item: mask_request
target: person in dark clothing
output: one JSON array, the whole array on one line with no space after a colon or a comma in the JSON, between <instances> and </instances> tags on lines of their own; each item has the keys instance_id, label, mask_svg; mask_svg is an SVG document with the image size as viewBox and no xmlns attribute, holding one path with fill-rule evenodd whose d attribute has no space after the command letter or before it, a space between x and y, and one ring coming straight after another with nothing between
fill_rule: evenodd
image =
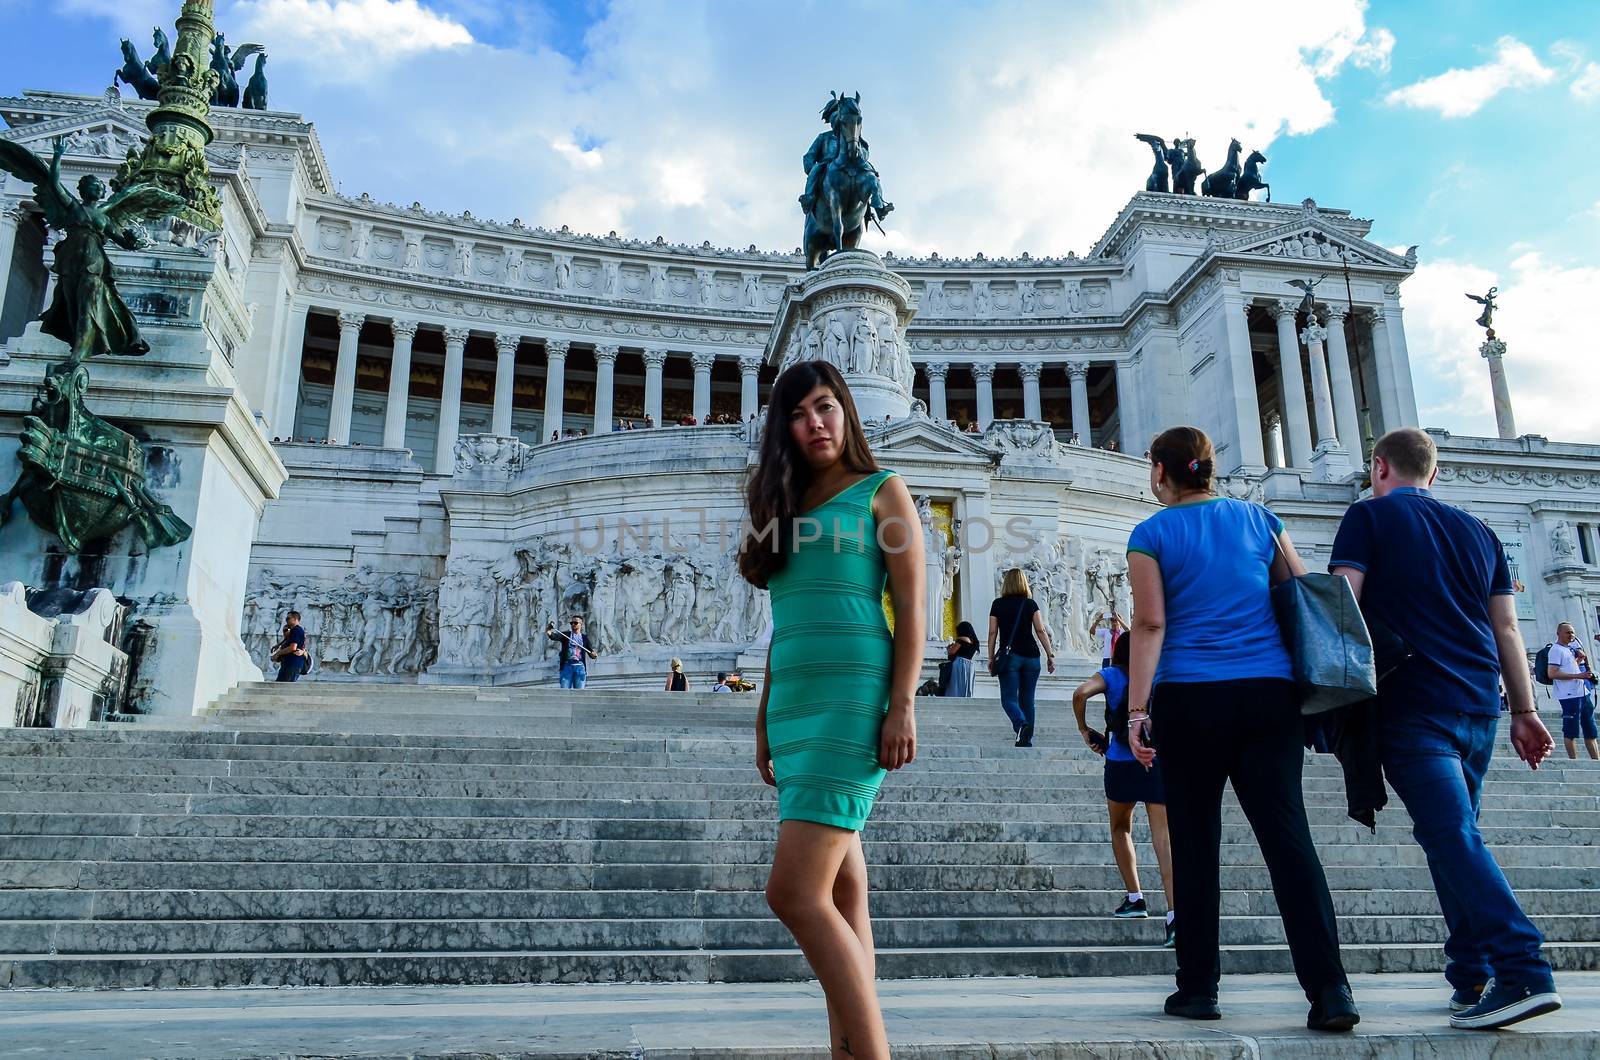
<instances>
[{"instance_id":1,"label":"person in dark clothing","mask_svg":"<svg viewBox=\"0 0 1600 1060\"><path fill-rule=\"evenodd\" d=\"M988 637L988 654L991 670L1000 685L1002 707L1010 720L1017 736L1015 747L1031 747L1035 728L1035 692L1041 669L1041 643L1046 666L1052 675L1055 670L1054 652L1037 603L1032 600L1027 576L1021 569L1010 569L1004 576L1001 595L991 603ZM997 655L997 637L1002 651Z\"/></svg>"},{"instance_id":2,"label":"person in dark clothing","mask_svg":"<svg viewBox=\"0 0 1600 1060\"><path fill-rule=\"evenodd\" d=\"M597 658L597 653L592 647L581 617L575 615L570 618L570 631L565 633L556 630L553 622L547 623L546 634L548 639L557 641L561 644L560 653L559 686L564 689L581 689L585 687L587 659Z\"/></svg>"},{"instance_id":3,"label":"person in dark clothing","mask_svg":"<svg viewBox=\"0 0 1600 1060\"><path fill-rule=\"evenodd\" d=\"M667 677L664 691L687 691L688 686L686 677L682 669L682 663L680 659L674 657L670 662L670 671Z\"/></svg>"},{"instance_id":4,"label":"person in dark clothing","mask_svg":"<svg viewBox=\"0 0 1600 1060\"><path fill-rule=\"evenodd\" d=\"M307 661L305 632L300 623L301 617L298 611L289 611L286 617L283 637L272 651L271 660L279 663L279 669L276 682L295 682L305 672Z\"/></svg>"},{"instance_id":5,"label":"person in dark clothing","mask_svg":"<svg viewBox=\"0 0 1600 1060\"><path fill-rule=\"evenodd\" d=\"M937 694L941 696L966 698L973 696L974 678L974 659L980 647L977 632L970 622L962 621L957 625L956 639L947 646L947 663L940 668L942 680Z\"/></svg>"},{"instance_id":6,"label":"person in dark clothing","mask_svg":"<svg viewBox=\"0 0 1600 1060\"><path fill-rule=\"evenodd\" d=\"M1207 435L1195 427L1177 427L1159 434L1149 449L1151 492L1165 507L1139 524L1129 538L1128 559L1134 605L1128 700L1128 745L1141 765L1152 766L1160 749L1173 858L1174 905L1183 909L1183 930L1176 934L1177 990L1165 1002L1166 1013L1193 1019L1218 1019L1221 809L1225 786L1231 783L1267 864L1297 978L1311 1006L1306 1025L1313 1030L1348 1031L1360 1021L1342 963L1332 899L1310 833L1301 790L1303 730L1289 660L1273 613L1269 587L1305 570L1278 517L1261 505L1215 496L1212 487L1215 452Z\"/></svg>"},{"instance_id":7,"label":"person in dark clothing","mask_svg":"<svg viewBox=\"0 0 1600 1060\"><path fill-rule=\"evenodd\" d=\"M1542 935L1521 908L1476 823L1484 778L1492 756L1500 714L1499 686L1503 680L1509 706L1511 743L1522 760L1535 770L1553 748L1553 740L1537 715L1504 547L1489 527L1472 515L1434 499L1429 490L1437 470L1437 448L1425 432L1409 428L1389 432L1375 444L1372 461L1373 498L1351 506L1340 525L1331 553L1329 571L1347 578L1371 626L1398 635L1410 652L1378 684L1378 750L1383 773L1412 818L1415 837L1425 851L1448 930L1445 975L1452 988L1450 1025L1467 1030L1500 1028L1560 1008L1551 967L1542 954Z\"/></svg>"}]
</instances>

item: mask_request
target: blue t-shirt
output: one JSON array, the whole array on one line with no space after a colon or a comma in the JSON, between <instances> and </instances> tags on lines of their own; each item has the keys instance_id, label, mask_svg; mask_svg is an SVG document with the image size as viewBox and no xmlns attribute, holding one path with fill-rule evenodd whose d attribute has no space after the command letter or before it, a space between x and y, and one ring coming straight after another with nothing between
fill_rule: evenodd
<instances>
[{"instance_id":1,"label":"blue t-shirt","mask_svg":"<svg viewBox=\"0 0 1600 1060\"><path fill-rule=\"evenodd\" d=\"M1125 702L1129 681L1127 673L1116 666L1100 669L1099 674L1105 681L1107 688L1105 696L1109 711L1126 706ZM1113 726L1108 723L1108 728L1115 730L1107 732L1108 746L1105 757L1109 761L1135 761L1135 757L1126 742L1126 726Z\"/></svg>"},{"instance_id":2,"label":"blue t-shirt","mask_svg":"<svg viewBox=\"0 0 1600 1060\"><path fill-rule=\"evenodd\" d=\"M1283 531L1282 520L1261 505L1225 498L1214 499L1165 508L1140 523L1131 534L1127 552L1148 554L1159 563L1165 596L1166 630L1154 682L1208 682L1257 678L1291 678L1292 671L1270 600L1270 569L1276 552L1275 537Z\"/></svg>"},{"instance_id":3,"label":"blue t-shirt","mask_svg":"<svg viewBox=\"0 0 1600 1060\"><path fill-rule=\"evenodd\" d=\"M1379 682L1381 703L1442 712L1498 716L1500 666L1488 610L1490 596L1514 592L1503 546L1488 525L1463 510L1436 500L1427 489L1402 487L1383 497L1358 502L1348 510L1335 537L1329 567L1350 567L1365 572L1360 605L1369 622L1382 625L1406 643L1413 655Z\"/></svg>"}]
</instances>

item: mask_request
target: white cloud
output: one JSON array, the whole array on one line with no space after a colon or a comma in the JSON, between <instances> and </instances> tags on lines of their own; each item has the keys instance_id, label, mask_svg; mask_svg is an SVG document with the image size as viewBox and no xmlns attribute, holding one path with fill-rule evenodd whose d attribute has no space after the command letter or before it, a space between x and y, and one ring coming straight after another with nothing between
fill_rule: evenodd
<instances>
[{"instance_id":1,"label":"white cloud","mask_svg":"<svg viewBox=\"0 0 1600 1060\"><path fill-rule=\"evenodd\" d=\"M230 39L272 41L270 49L303 49L314 53L325 75L348 74L372 76L371 60L397 58L431 50L456 48L473 43L472 34L461 24L420 4L417 0L237 0L229 21L242 24Z\"/></svg>"},{"instance_id":2,"label":"white cloud","mask_svg":"<svg viewBox=\"0 0 1600 1060\"><path fill-rule=\"evenodd\" d=\"M1569 86L1569 90L1574 97L1586 103L1600 97L1600 63L1590 61L1583 66Z\"/></svg>"},{"instance_id":3,"label":"white cloud","mask_svg":"<svg viewBox=\"0 0 1600 1060\"><path fill-rule=\"evenodd\" d=\"M158 24L166 25L171 36L170 23L178 8L161 0L58 0L58 10L63 13L105 18L140 46L142 54L149 49L151 26Z\"/></svg>"},{"instance_id":4,"label":"white cloud","mask_svg":"<svg viewBox=\"0 0 1600 1060\"><path fill-rule=\"evenodd\" d=\"M1505 364L1518 430L1559 440L1600 443L1600 403L1582 399L1591 388L1594 338L1589 318L1572 307L1589 304L1600 285L1600 268L1557 265L1535 252L1525 252L1512 261L1509 278L1469 263L1447 260L1422 264L1402 289L1406 334L1423 423L1444 426L1459 433L1494 435L1495 427L1487 365L1478 353L1484 332L1473 323L1481 307L1463 297L1466 292L1481 294L1491 285L1500 285L1495 321L1497 336L1508 343Z\"/></svg>"},{"instance_id":5,"label":"white cloud","mask_svg":"<svg viewBox=\"0 0 1600 1060\"><path fill-rule=\"evenodd\" d=\"M1390 92L1385 98L1389 104L1437 111L1443 118L1458 118L1473 115L1495 96L1506 90L1548 83L1556 76L1554 71L1542 63L1529 46L1508 35L1497 40L1495 58L1490 62L1472 68L1456 68Z\"/></svg>"},{"instance_id":6,"label":"white cloud","mask_svg":"<svg viewBox=\"0 0 1600 1060\"><path fill-rule=\"evenodd\" d=\"M866 245L899 253L1060 253L1087 248L1150 172L1150 154L1133 132L1196 136L1202 162L1220 168L1231 136L1268 154L1280 137L1319 129L1334 119L1322 82L1361 56L1387 53L1389 35L1367 31L1362 0L1333 0L1292 19L1222 20L1201 0L1144 0L1126 5L1044 5L1010 0L985 7L882 5L861 18L895 33L840 33L798 5L617 0L589 30L580 62L536 44L514 51L475 42L414 54L376 70L348 40L335 60L309 42L304 13L329 10L322 0L239 0L237 11L276 16L249 24L249 35L273 49L273 105L302 110L317 124L334 173L345 191L487 216L692 243L791 249L800 239L801 154L822 126L817 115L829 89L861 91L873 158L896 208L887 239L874 233ZM438 6L366 2L373 10L438 20ZM1198 74L1167 60L1174 54L1209 57ZM1274 197L1294 202L1316 189L1279 186ZM801 54L813 65L803 77L793 60ZM1248 76L1211 76L1210 70L1248 70Z\"/></svg>"},{"instance_id":7,"label":"white cloud","mask_svg":"<svg viewBox=\"0 0 1600 1060\"><path fill-rule=\"evenodd\" d=\"M1366 39L1357 43L1350 58L1356 67L1387 73L1390 66L1390 59L1396 40L1394 34L1386 28L1374 27L1367 35Z\"/></svg>"}]
</instances>

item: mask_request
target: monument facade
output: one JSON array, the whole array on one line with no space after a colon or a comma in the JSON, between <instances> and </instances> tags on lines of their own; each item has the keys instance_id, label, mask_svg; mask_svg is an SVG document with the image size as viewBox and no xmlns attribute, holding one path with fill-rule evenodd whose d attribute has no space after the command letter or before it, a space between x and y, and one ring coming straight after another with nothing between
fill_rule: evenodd
<instances>
[{"instance_id":1,"label":"monument facade","mask_svg":"<svg viewBox=\"0 0 1600 1060\"><path fill-rule=\"evenodd\" d=\"M1152 176L1082 256L945 259L871 254L871 242L819 256L574 233L338 194L314 126L298 113L224 106L209 113L214 139L202 148L221 223L142 250L108 249L151 355L96 366L87 397L103 418L139 428L152 497L196 530L191 540L160 550L118 544L86 562L22 519L0 528L0 583L110 590L126 610L122 635L166 636L166 653L129 643L135 706L185 714L258 672L289 608L303 612L317 681L539 683L556 678L544 622L582 613L602 652L589 680L640 685L678 656L692 672L760 665L767 603L735 574L731 556L765 394L781 367L799 358L827 357L849 375L880 461L902 474L928 516L936 640L983 616L1006 568L1026 569L1058 644L1089 667L1093 615L1129 607L1124 548L1129 530L1152 509L1142 451L1160 427L1194 422L1216 440L1224 491L1265 501L1283 516L1313 568L1324 562L1340 515L1357 494L1372 438L1417 420L1401 290L1417 261L1368 241L1370 221L1312 202L1251 201L1264 159L1251 154L1231 186L1173 195ZM1530 437L1459 438L1440 432L1440 494L1484 517L1506 541L1516 567L1527 642L1542 645L1559 618L1595 632L1600 601L1600 447ZM52 295L53 238L30 186L14 178L0 187L0 482L18 477L21 424L47 368L66 351L35 322ZM43 154L60 137L64 177L112 179L162 103L39 91L0 100L1 139ZM1180 178L1194 145L1154 151ZM148 679L163 667L192 674L176 685Z\"/></svg>"}]
</instances>

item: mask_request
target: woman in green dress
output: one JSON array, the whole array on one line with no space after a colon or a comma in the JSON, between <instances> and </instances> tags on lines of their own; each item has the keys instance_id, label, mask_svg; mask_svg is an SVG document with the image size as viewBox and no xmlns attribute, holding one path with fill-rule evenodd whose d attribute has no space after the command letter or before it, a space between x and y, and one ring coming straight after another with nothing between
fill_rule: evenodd
<instances>
[{"instance_id":1,"label":"woman in green dress","mask_svg":"<svg viewBox=\"0 0 1600 1060\"><path fill-rule=\"evenodd\" d=\"M780 825L766 900L794 936L825 991L833 1056L887 1058L889 1047L874 984L874 949L867 901L868 884L860 834L886 772L912 762L916 745L913 698L920 676L925 635L922 540L914 501L900 477L876 466L850 394L838 369L824 361L804 361L782 373L773 386L757 465L746 491L752 528L740 550L740 574L771 594L773 632L756 725L757 768L765 783L777 787ZM892 635L881 602L887 585L897 618Z\"/></svg>"}]
</instances>

